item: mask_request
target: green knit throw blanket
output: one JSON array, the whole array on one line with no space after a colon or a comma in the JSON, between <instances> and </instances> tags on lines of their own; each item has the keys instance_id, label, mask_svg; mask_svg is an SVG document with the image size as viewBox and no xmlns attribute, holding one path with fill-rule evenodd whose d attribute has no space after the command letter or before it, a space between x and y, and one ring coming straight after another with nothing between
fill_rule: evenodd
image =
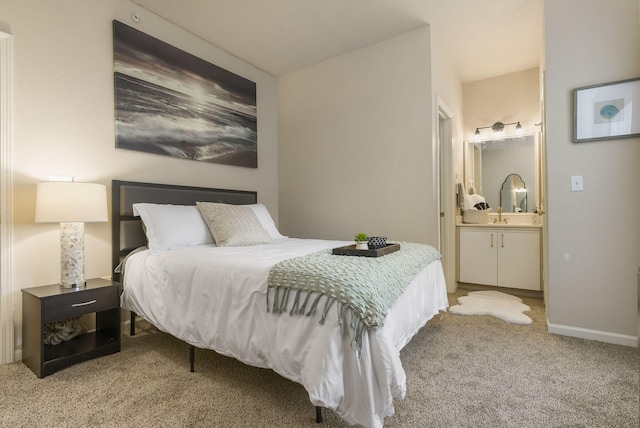
<instances>
[{"instance_id":1,"label":"green knit throw blanket","mask_svg":"<svg viewBox=\"0 0 640 428\"><path fill-rule=\"evenodd\" d=\"M289 311L291 315L311 315L315 313L321 297L326 297L320 323L323 324L329 310L336 300L341 304L338 321L344 336L349 325L354 331L352 347L361 352L362 344L362 336L364 329L382 325L389 309L419 272L431 262L442 257L439 252L429 245L405 242L400 242L400 250L380 257L368 257L333 255L331 250L324 250L304 256L288 259L278 263L270 271L268 278L267 310L277 314ZM351 321L347 322L347 312L351 312ZM290 298L291 291L296 295ZM317 295L311 300L312 293ZM272 301L270 305L270 292Z\"/></svg>"}]
</instances>

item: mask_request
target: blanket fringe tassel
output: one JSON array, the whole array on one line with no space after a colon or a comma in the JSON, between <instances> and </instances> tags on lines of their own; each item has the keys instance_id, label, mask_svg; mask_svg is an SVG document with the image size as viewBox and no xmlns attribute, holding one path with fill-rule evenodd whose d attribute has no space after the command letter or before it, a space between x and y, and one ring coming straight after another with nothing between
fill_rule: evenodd
<instances>
[{"instance_id":1,"label":"blanket fringe tassel","mask_svg":"<svg viewBox=\"0 0 640 428\"><path fill-rule=\"evenodd\" d=\"M288 311L290 316L299 315L311 316L315 314L321 298L325 297L319 324L323 325L330 310L333 305L337 300L336 298L320 293L315 296L308 310L306 309L311 297L315 292L309 292L302 290L295 290L295 295L290 309L288 309L289 303L290 288L273 287L268 289L266 298L267 312L271 312L275 314L281 314ZM358 315L346 304L339 302L340 306L338 310L338 322L343 339L347 337L349 330L353 330L353 337L351 342L351 346L361 357L362 345L362 337L367 326L363 319ZM347 318L349 311L351 314L351 319L347 323ZM273 302L270 304L270 294L273 293ZM301 305L300 302L303 292L305 295Z\"/></svg>"}]
</instances>

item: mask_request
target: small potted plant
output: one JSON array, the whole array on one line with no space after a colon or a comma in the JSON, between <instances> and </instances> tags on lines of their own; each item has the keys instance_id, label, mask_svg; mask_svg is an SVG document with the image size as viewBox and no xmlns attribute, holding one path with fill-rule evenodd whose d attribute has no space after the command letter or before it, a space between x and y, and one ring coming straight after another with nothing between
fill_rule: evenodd
<instances>
[{"instance_id":1,"label":"small potted plant","mask_svg":"<svg viewBox=\"0 0 640 428\"><path fill-rule=\"evenodd\" d=\"M354 237L356 244L356 249L363 250L369 249L368 248L368 236L364 233L359 233L354 236Z\"/></svg>"}]
</instances>

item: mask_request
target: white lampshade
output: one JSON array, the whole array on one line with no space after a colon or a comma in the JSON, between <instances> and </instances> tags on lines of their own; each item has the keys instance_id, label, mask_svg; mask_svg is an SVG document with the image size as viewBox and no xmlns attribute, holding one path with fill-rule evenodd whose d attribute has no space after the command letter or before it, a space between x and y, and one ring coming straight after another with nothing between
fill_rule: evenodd
<instances>
[{"instance_id":1,"label":"white lampshade","mask_svg":"<svg viewBox=\"0 0 640 428\"><path fill-rule=\"evenodd\" d=\"M108 221L106 186L100 184L73 182L42 182L37 184L35 221L39 223L48 222L104 222Z\"/></svg>"},{"instance_id":2,"label":"white lampshade","mask_svg":"<svg viewBox=\"0 0 640 428\"><path fill-rule=\"evenodd\" d=\"M100 184L71 182L53 181L38 183L37 188L35 221L39 223L50 222L60 223L61 237L61 286L65 288L75 288L84 287L85 283L84 274L84 222L108 222L106 187Z\"/></svg>"}]
</instances>

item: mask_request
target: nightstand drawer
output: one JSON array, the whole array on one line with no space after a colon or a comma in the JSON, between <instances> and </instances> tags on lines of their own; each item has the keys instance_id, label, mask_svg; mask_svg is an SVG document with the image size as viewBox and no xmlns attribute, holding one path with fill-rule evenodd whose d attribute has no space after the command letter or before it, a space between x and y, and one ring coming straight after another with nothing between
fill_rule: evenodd
<instances>
[{"instance_id":1,"label":"nightstand drawer","mask_svg":"<svg viewBox=\"0 0 640 428\"><path fill-rule=\"evenodd\" d=\"M43 323L48 323L65 319L77 317L88 313L99 312L118 307L118 287L102 287L104 288L90 289L66 293L44 299L43 303L44 317Z\"/></svg>"}]
</instances>

